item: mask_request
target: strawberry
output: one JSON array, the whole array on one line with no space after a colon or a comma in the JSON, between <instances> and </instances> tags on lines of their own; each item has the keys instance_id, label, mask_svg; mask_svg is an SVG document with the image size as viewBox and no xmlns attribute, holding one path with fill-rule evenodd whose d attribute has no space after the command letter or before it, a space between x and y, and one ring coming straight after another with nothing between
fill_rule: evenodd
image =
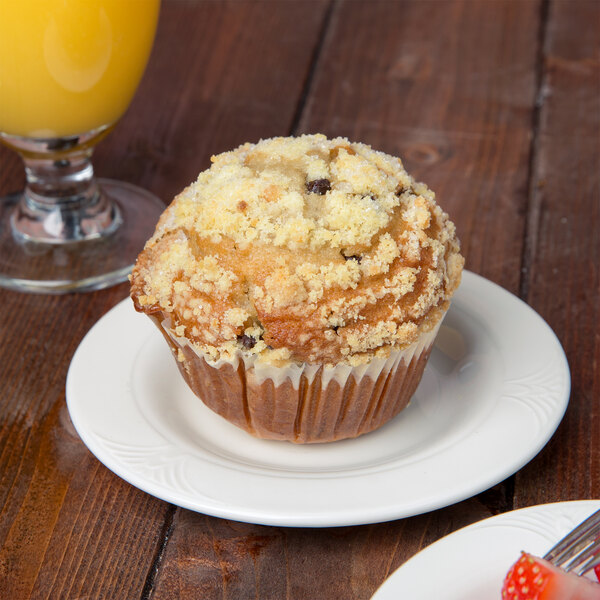
<instances>
[{"instance_id":1,"label":"strawberry","mask_svg":"<svg viewBox=\"0 0 600 600\"><path fill-rule=\"evenodd\" d=\"M599 582L600 582L600 564L594 568L594 569L596 576Z\"/></svg>"},{"instance_id":2,"label":"strawberry","mask_svg":"<svg viewBox=\"0 0 600 600\"><path fill-rule=\"evenodd\" d=\"M511 568L506 576L502 590L502 600L600 600L600 585L586 578L577 576L566 572L541 559L527 553L522 553L521 557Z\"/></svg>"}]
</instances>

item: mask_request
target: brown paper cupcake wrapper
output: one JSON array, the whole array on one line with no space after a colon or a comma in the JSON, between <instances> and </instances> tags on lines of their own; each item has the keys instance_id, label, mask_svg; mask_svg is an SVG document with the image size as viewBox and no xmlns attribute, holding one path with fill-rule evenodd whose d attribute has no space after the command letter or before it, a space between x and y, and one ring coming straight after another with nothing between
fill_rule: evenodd
<instances>
[{"instance_id":1,"label":"brown paper cupcake wrapper","mask_svg":"<svg viewBox=\"0 0 600 600\"><path fill-rule=\"evenodd\" d=\"M183 338L177 336L170 328L170 321L153 315L152 319L159 328L175 354L180 371L191 389L207 406L230 422L257 437L304 443L327 442L356 437L381 427L407 406L419 383L435 339L441 320L433 330L423 334L417 342L402 350L395 351L387 358L375 358L368 364L355 367L345 365L329 366L305 364L276 367L262 363L253 355L240 354L231 360L211 361Z\"/></svg>"}]
</instances>

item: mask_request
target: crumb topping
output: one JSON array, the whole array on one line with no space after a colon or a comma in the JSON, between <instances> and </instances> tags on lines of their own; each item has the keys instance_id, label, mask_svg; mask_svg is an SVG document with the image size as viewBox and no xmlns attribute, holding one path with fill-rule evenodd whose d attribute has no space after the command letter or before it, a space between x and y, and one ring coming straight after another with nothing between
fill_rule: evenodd
<instances>
[{"instance_id":1,"label":"crumb topping","mask_svg":"<svg viewBox=\"0 0 600 600\"><path fill-rule=\"evenodd\" d=\"M257 354L259 359L275 365L291 360L299 362L361 364L396 347L404 347L435 326L459 283L463 262L453 224L436 203L434 193L408 175L399 159L343 138L329 139L320 134L262 140L213 157L212 166L178 196L164 212L153 235L138 258L132 276L131 294L137 310L151 314L161 312L168 316L175 334L190 341L198 350L215 360L243 352Z\"/></svg>"}]
</instances>

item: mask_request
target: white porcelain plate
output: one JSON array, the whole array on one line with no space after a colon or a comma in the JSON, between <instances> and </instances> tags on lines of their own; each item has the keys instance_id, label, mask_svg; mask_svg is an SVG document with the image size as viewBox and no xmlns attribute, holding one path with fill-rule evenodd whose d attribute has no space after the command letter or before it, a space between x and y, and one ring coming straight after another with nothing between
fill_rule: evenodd
<instances>
[{"instance_id":1,"label":"white porcelain plate","mask_svg":"<svg viewBox=\"0 0 600 600\"><path fill-rule=\"evenodd\" d=\"M210 515L263 524L294 526L336 526L384 521L419 514L465 499L508 477L534 457L554 433L567 407L570 382L568 367L562 348L550 328L531 308L500 287L472 273L466 272L439 334L422 381L409 407L379 430L356 439L327 444L305 445L255 439L213 413L188 390L160 333L146 316L137 314L128 298L112 309L89 331L74 355L67 378L67 402L72 420L85 445L110 469L135 486L166 501Z\"/></svg>"},{"instance_id":2,"label":"white porcelain plate","mask_svg":"<svg viewBox=\"0 0 600 600\"><path fill-rule=\"evenodd\" d=\"M600 507L600 501L587 500L549 504L525 508L489 518L457 531L428 546L405 563L390 576L373 596L372 600L397 600L403 598L414 600L500 600L503 580L510 567L519 557L522 550L541 557L561 538Z\"/></svg>"}]
</instances>

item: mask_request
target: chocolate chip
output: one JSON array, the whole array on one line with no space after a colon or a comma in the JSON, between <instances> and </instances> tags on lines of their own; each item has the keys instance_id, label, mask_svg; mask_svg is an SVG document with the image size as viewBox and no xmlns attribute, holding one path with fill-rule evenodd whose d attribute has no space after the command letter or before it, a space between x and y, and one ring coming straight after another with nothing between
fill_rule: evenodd
<instances>
[{"instance_id":1,"label":"chocolate chip","mask_svg":"<svg viewBox=\"0 0 600 600\"><path fill-rule=\"evenodd\" d=\"M354 260L356 261L360 264L362 260L362 256L356 255L348 255L350 256L343 255L346 261L350 260Z\"/></svg>"},{"instance_id":2,"label":"chocolate chip","mask_svg":"<svg viewBox=\"0 0 600 600\"><path fill-rule=\"evenodd\" d=\"M337 336L338 332L339 326L335 325L337 326L332 326L331 328L336 334Z\"/></svg>"},{"instance_id":3,"label":"chocolate chip","mask_svg":"<svg viewBox=\"0 0 600 600\"><path fill-rule=\"evenodd\" d=\"M245 334L243 334L237 338L240 343L247 349L251 349L255 346L256 342L256 340L252 337Z\"/></svg>"},{"instance_id":4,"label":"chocolate chip","mask_svg":"<svg viewBox=\"0 0 600 600\"><path fill-rule=\"evenodd\" d=\"M395 193L398 197L402 195L405 191L405 188L401 185L399 185L396 189Z\"/></svg>"},{"instance_id":5,"label":"chocolate chip","mask_svg":"<svg viewBox=\"0 0 600 600\"><path fill-rule=\"evenodd\" d=\"M318 179L307 182L306 185L307 190L311 193L315 193L320 195L324 195L328 191L331 189L331 184L328 179L322 178L323 179Z\"/></svg>"}]
</instances>

